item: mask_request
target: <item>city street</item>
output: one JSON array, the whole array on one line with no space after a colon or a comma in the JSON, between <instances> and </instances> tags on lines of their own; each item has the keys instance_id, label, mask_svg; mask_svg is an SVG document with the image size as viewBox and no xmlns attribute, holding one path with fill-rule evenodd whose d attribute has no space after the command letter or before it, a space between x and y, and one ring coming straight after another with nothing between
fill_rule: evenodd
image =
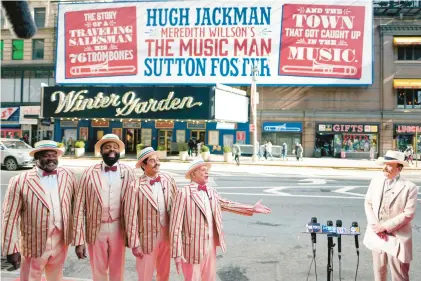
<instances>
[{"instance_id":1,"label":"city street","mask_svg":"<svg viewBox=\"0 0 421 281\"><path fill-rule=\"evenodd\" d=\"M220 165L215 164L212 168L210 184L216 188L221 195L232 200L252 204L262 199L262 203L272 208L272 214L247 217L224 213L223 219L227 252L218 251L217 272L220 281L257 281L266 280L275 281L294 280L306 280L312 256L310 235L301 233L312 216L317 218L322 224L331 219L335 224L336 219L341 219L345 227L349 227L353 221L357 221L365 232L366 221L363 206L364 195L371 177L380 172L376 171L277 167ZM357 263L357 257L353 237L343 237L342 242L342 280L354 280ZM88 260L78 261L72 246L65 265L64 274L68 280L90 280L91 274ZM411 280L421 280L421 268L416 266L421 260L421 213L413 220L414 242L414 260L411 267ZM362 243L363 237L360 237L360 260L357 280L372 281L371 254ZM327 250L327 236L319 236L317 240L317 268L318 280L326 280ZM183 174L187 167L188 163L162 163L162 170L172 175L180 186L187 183ZM74 170L79 177L84 168L98 161L93 160L77 161L65 159L60 163ZM126 271L125 280L136 280L135 260L129 249L126 253ZM10 172L1 170L1 194L3 199L9 178L23 171ZM407 171L402 174L420 186L421 176L419 172ZM339 265L336 246L335 248L334 259L334 280L339 280ZM8 277L4 263L2 263L2 280L15 280L16 276ZM174 264L172 264L170 280L183 280L176 272ZM313 267L309 280L316 280ZM134 161L128 164L134 167Z\"/></svg>"}]
</instances>

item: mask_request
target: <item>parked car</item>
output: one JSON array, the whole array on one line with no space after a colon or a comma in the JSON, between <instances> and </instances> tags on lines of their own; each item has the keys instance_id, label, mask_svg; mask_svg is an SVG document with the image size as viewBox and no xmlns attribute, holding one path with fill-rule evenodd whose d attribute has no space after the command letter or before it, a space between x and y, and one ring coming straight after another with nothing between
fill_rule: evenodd
<instances>
[{"instance_id":1,"label":"parked car","mask_svg":"<svg viewBox=\"0 0 421 281\"><path fill-rule=\"evenodd\" d=\"M32 149L32 147L24 142L18 139L14 139L0 138L0 145L1 165L5 167L7 170L12 171L24 166L34 166L34 159L28 154Z\"/></svg>"}]
</instances>

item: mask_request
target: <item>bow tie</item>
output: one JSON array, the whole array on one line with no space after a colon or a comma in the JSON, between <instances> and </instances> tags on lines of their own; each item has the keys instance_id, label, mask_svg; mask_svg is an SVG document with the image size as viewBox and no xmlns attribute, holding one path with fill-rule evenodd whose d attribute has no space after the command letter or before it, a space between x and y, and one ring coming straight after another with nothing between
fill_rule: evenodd
<instances>
[{"instance_id":1,"label":"bow tie","mask_svg":"<svg viewBox=\"0 0 421 281\"><path fill-rule=\"evenodd\" d=\"M207 192L207 186L205 185L198 185L198 191L203 191Z\"/></svg>"},{"instance_id":2,"label":"bow tie","mask_svg":"<svg viewBox=\"0 0 421 281\"><path fill-rule=\"evenodd\" d=\"M154 179L150 180L150 184L151 186L155 184L156 183L161 182L161 179L159 175L158 177L157 177Z\"/></svg>"},{"instance_id":3,"label":"bow tie","mask_svg":"<svg viewBox=\"0 0 421 281\"><path fill-rule=\"evenodd\" d=\"M57 170L53 170L55 171L49 172L44 171L42 175L44 177L52 175L57 175Z\"/></svg>"},{"instance_id":4,"label":"bow tie","mask_svg":"<svg viewBox=\"0 0 421 281\"><path fill-rule=\"evenodd\" d=\"M111 167L105 166L105 172L110 172L108 171L116 172L117 170L117 166L113 166Z\"/></svg>"}]
</instances>

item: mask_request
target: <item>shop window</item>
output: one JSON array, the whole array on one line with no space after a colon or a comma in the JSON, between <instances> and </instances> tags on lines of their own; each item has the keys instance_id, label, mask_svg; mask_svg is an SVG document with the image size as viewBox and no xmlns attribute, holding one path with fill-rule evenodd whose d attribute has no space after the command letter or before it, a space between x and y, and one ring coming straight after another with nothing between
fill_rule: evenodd
<instances>
[{"instance_id":1,"label":"shop window","mask_svg":"<svg viewBox=\"0 0 421 281\"><path fill-rule=\"evenodd\" d=\"M0 59L3 60L3 56L4 46L4 40L1 40L0 43Z\"/></svg>"},{"instance_id":2,"label":"shop window","mask_svg":"<svg viewBox=\"0 0 421 281\"><path fill-rule=\"evenodd\" d=\"M421 107L421 89L402 89L398 90L397 98L398 98L397 104L397 108L402 108L413 109L411 108L420 109Z\"/></svg>"},{"instance_id":3,"label":"shop window","mask_svg":"<svg viewBox=\"0 0 421 281\"><path fill-rule=\"evenodd\" d=\"M15 60L23 60L24 54L24 40L12 40L12 59Z\"/></svg>"},{"instance_id":4,"label":"shop window","mask_svg":"<svg viewBox=\"0 0 421 281\"><path fill-rule=\"evenodd\" d=\"M34 8L34 19L35 23L38 28L44 28L45 26L46 12L46 8Z\"/></svg>"},{"instance_id":5,"label":"shop window","mask_svg":"<svg viewBox=\"0 0 421 281\"><path fill-rule=\"evenodd\" d=\"M33 40L32 51L32 59L35 60L40 60L44 59L44 39L35 39Z\"/></svg>"},{"instance_id":6,"label":"shop window","mask_svg":"<svg viewBox=\"0 0 421 281\"><path fill-rule=\"evenodd\" d=\"M398 60L421 60L421 45L414 45L412 46L401 46L397 47L398 55Z\"/></svg>"}]
</instances>

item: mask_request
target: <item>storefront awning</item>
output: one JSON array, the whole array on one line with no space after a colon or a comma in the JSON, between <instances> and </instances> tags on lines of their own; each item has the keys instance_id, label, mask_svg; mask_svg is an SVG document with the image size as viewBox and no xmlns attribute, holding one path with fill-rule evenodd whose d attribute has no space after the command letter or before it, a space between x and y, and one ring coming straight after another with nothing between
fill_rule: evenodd
<instances>
[{"instance_id":1,"label":"storefront awning","mask_svg":"<svg viewBox=\"0 0 421 281\"><path fill-rule=\"evenodd\" d=\"M417 88L421 89L421 79L394 79L393 81L393 85L395 89L410 89Z\"/></svg>"},{"instance_id":2,"label":"storefront awning","mask_svg":"<svg viewBox=\"0 0 421 281\"><path fill-rule=\"evenodd\" d=\"M394 45L421 45L421 37L394 37L394 41L393 39Z\"/></svg>"}]
</instances>

